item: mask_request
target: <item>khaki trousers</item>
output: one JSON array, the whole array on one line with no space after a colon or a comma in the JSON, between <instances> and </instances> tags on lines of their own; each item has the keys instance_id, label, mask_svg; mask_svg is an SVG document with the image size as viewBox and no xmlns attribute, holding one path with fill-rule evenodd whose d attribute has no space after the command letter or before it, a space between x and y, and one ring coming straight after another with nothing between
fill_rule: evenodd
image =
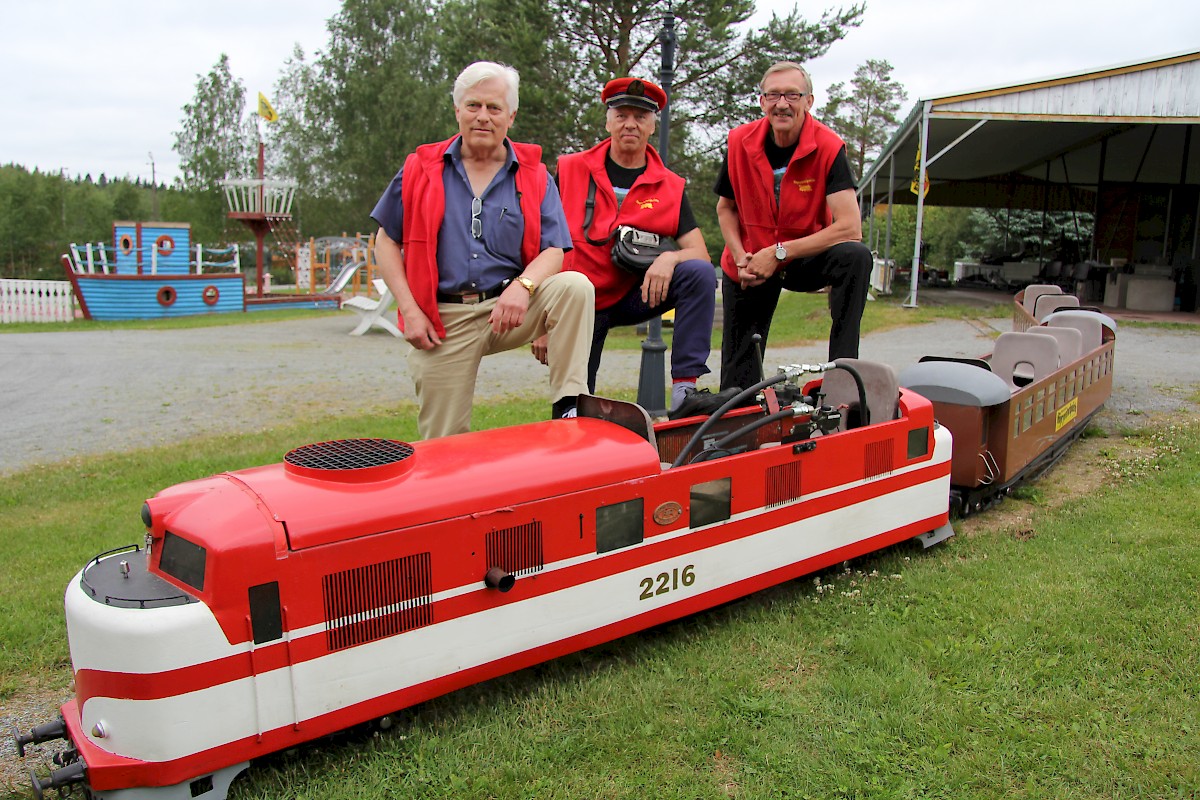
<instances>
[{"instance_id":1,"label":"khaki trousers","mask_svg":"<svg viewBox=\"0 0 1200 800\"><path fill-rule=\"evenodd\" d=\"M503 334L493 334L488 318L498 298L471 305L467 304L439 303L438 308L446 333L441 345L430 350L413 349L408 356L409 371L414 383L419 404L418 429L423 440L469 431L478 368L482 357L523 346L546 333L552 401L587 392L587 368L594 321L594 288L586 276L576 272L560 272L543 281L533 296L524 322L520 327Z\"/></svg>"}]
</instances>

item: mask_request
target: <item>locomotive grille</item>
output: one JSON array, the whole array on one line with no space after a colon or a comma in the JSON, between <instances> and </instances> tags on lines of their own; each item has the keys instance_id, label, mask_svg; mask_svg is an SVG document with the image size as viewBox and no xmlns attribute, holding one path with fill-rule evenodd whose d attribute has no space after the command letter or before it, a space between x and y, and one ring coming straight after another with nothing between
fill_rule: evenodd
<instances>
[{"instance_id":1,"label":"locomotive grille","mask_svg":"<svg viewBox=\"0 0 1200 800\"><path fill-rule=\"evenodd\" d=\"M529 574L544 569L541 522L535 521L527 524L504 529L490 531L486 537L487 566L492 567L500 567L516 576Z\"/></svg>"},{"instance_id":2,"label":"locomotive grille","mask_svg":"<svg viewBox=\"0 0 1200 800\"><path fill-rule=\"evenodd\" d=\"M864 478L872 478L892 471L893 463L893 443L891 439L866 444L864 459Z\"/></svg>"},{"instance_id":3,"label":"locomotive grille","mask_svg":"<svg viewBox=\"0 0 1200 800\"><path fill-rule=\"evenodd\" d=\"M328 649L332 651L380 639L433 623L433 615L429 552L326 575L323 580L324 600Z\"/></svg>"},{"instance_id":4,"label":"locomotive grille","mask_svg":"<svg viewBox=\"0 0 1200 800\"><path fill-rule=\"evenodd\" d=\"M684 428L657 433L657 441L660 453L660 459L667 462L671 462L676 458L691 436L691 430Z\"/></svg>"},{"instance_id":5,"label":"locomotive grille","mask_svg":"<svg viewBox=\"0 0 1200 800\"><path fill-rule=\"evenodd\" d=\"M799 499L801 495L801 463L797 461L772 467L766 472L765 506L770 509Z\"/></svg>"},{"instance_id":6,"label":"locomotive grille","mask_svg":"<svg viewBox=\"0 0 1200 800\"><path fill-rule=\"evenodd\" d=\"M284 459L287 464L314 470L347 470L377 467L402 461L412 455L414 450L411 445L400 441L374 438L370 439L355 439L328 441L304 446L288 452Z\"/></svg>"}]
</instances>

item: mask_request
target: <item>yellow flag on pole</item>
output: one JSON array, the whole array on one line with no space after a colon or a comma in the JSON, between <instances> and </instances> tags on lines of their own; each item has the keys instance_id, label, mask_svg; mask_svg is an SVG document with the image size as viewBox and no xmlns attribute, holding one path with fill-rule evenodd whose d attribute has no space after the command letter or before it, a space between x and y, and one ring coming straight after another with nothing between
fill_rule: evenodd
<instances>
[{"instance_id":1,"label":"yellow flag on pole","mask_svg":"<svg viewBox=\"0 0 1200 800\"><path fill-rule=\"evenodd\" d=\"M914 175L910 185L910 190L914 195L927 196L930 184L927 174L922 185L919 187L918 182L920 177L921 155L921 149L918 145L914 167Z\"/></svg>"},{"instance_id":2,"label":"yellow flag on pole","mask_svg":"<svg viewBox=\"0 0 1200 800\"><path fill-rule=\"evenodd\" d=\"M279 117L266 96L262 92L258 92L258 114L268 122L277 122Z\"/></svg>"}]
</instances>

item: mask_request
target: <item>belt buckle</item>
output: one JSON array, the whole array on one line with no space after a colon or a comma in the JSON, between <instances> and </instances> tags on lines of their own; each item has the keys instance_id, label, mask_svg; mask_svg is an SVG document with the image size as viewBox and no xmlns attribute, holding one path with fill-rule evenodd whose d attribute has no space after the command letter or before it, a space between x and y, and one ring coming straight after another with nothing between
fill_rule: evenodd
<instances>
[{"instance_id":1,"label":"belt buckle","mask_svg":"<svg viewBox=\"0 0 1200 800\"><path fill-rule=\"evenodd\" d=\"M471 292L461 294L461 300L463 304L477 304L482 302L483 296L482 292Z\"/></svg>"}]
</instances>

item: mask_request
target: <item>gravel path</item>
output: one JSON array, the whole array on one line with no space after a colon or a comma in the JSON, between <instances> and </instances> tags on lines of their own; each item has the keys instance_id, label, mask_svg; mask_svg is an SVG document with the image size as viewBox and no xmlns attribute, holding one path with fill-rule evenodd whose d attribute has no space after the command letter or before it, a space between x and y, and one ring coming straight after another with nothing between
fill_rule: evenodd
<instances>
[{"instance_id":1,"label":"gravel path","mask_svg":"<svg viewBox=\"0 0 1200 800\"><path fill-rule=\"evenodd\" d=\"M183 330L26 333L0 335L0 372L4 377L0 398L0 475L76 456L125 450L173 441L186 436L259 430L286 422L302 409L324 408L330 414L348 414L383 408L415 398L404 360L407 344L379 330L358 338L347 335L356 318L348 313L309 319ZM1118 332L1116 384L1109 410L1117 413L1166 411L1192 405L1188 398L1200 383L1200 358L1195 357L1200 331L1124 328ZM870 335L864 338L860 355L904 368L925 354L976 356L990 351L993 332L1012 329L1009 319L975 322L943 321ZM477 396L496 397L546 386L548 372L524 349L485 358L479 377ZM640 361L639 351L614 351L606 354L597 391L636 386ZM822 361L826 355L825 343L792 348L772 348L765 359L769 372L778 364ZM719 355L709 361L714 373L701 385L714 385Z\"/></svg>"}]
</instances>

